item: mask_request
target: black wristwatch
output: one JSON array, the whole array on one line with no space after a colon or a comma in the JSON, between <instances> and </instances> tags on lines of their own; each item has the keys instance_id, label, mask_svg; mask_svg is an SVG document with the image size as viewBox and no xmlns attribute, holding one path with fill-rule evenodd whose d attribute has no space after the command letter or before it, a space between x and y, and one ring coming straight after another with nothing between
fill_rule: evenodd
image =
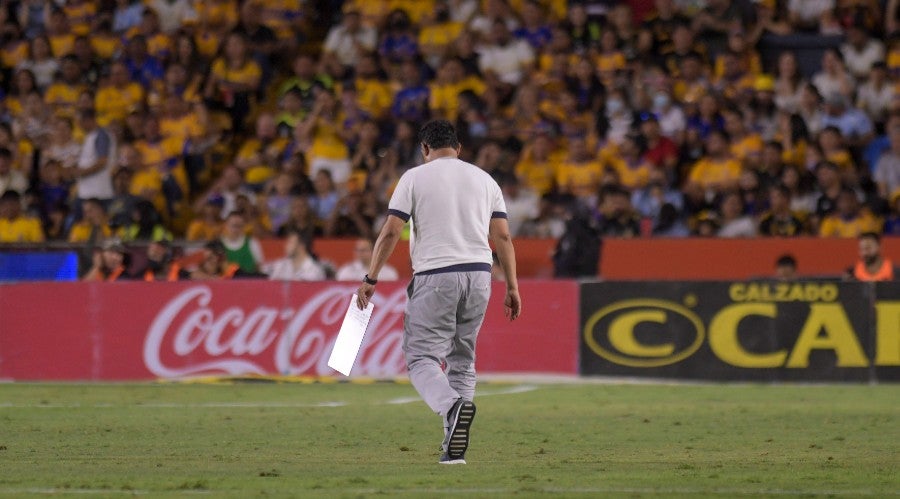
<instances>
[{"instance_id":1,"label":"black wristwatch","mask_svg":"<svg viewBox=\"0 0 900 499\"><path fill-rule=\"evenodd\" d=\"M372 285L376 285L378 281L376 279L372 279L366 274L363 279L362 281L367 284Z\"/></svg>"}]
</instances>

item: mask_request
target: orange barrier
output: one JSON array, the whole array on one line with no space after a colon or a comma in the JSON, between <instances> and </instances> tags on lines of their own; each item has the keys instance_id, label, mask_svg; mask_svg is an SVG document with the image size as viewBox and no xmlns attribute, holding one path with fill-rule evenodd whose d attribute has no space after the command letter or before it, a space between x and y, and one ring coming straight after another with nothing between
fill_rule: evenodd
<instances>
[{"instance_id":1,"label":"orange barrier","mask_svg":"<svg viewBox=\"0 0 900 499\"><path fill-rule=\"evenodd\" d=\"M773 273L775 260L784 253L792 254L798 261L799 276L839 276L857 259L857 243L855 239L823 239L811 237L807 238L709 239L604 239L600 264L600 275L606 280L724 280L768 277ZM519 277L524 278L553 278L552 254L556 246L556 239L516 239L515 244ZM320 257L339 266L353 260L354 239L317 239L313 245L313 251ZM389 261L404 279L411 276L408 242L400 241ZM260 241L267 261L283 257L283 240L267 239ZM900 238L883 238L882 246L885 255L900 266Z\"/></svg>"},{"instance_id":2,"label":"orange barrier","mask_svg":"<svg viewBox=\"0 0 900 499\"><path fill-rule=\"evenodd\" d=\"M653 239L605 240L602 249L600 273L606 280L668 280L747 279L772 276L776 259L786 253L793 255L798 263L798 274L802 276L838 276L855 263L857 256L857 241L853 239L824 239L806 238L714 239ZM883 253L896 264L900 264L900 238L884 238L882 242Z\"/></svg>"}]
</instances>

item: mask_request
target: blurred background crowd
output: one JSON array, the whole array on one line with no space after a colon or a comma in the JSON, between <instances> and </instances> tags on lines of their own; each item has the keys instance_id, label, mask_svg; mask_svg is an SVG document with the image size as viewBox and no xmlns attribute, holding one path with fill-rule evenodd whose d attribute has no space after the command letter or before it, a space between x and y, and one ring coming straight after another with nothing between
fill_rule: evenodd
<instances>
[{"instance_id":1,"label":"blurred background crowd","mask_svg":"<svg viewBox=\"0 0 900 499\"><path fill-rule=\"evenodd\" d=\"M464 157L492 174L503 189L514 236L559 239L558 258L605 237L721 237L792 236L855 237L866 231L900 236L900 0L349 0L345 1L273 0L0 0L0 243L70 242L119 249L118 242L209 241L206 252L239 264L260 260L254 238L291 236L288 255L319 237L368 239L376 235L398 177L422 161L416 131L427 119L444 118L456 123ZM83 269L88 273L106 265L96 257Z\"/></svg>"}]
</instances>

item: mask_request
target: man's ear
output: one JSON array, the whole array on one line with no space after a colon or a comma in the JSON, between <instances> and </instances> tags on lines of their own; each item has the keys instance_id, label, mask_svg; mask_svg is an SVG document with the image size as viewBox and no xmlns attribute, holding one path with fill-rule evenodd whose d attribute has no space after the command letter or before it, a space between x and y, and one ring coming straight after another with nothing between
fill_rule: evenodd
<instances>
[{"instance_id":1,"label":"man's ear","mask_svg":"<svg viewBox=\"0 0 900 499\"><path fill-rule=\"evenodd\" d=\"M423 156L423 157L427 157L429 154L430 150L427 144L423 143L421 143L421 149Z\"/></svg>"}]
</instances>

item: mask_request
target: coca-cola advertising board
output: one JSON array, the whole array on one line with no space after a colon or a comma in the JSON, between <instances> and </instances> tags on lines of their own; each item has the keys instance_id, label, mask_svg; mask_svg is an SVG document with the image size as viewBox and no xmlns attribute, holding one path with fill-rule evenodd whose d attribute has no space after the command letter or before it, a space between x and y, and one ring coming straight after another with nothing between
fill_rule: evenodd
<instances>
[{"instance_id":1,"label":"coca-cola advertising board","mask_svg":"<svg viewBox=\"0 0 900 499\"><path fill-rule=\"evenodd\" d=\"M0 286L0 378L16 380L139 380L209 376L272 375L339 376L326 363L356 284L249 281L217 282L26 283ZM577 283L558 281L525 281L519 286L525 304L523 317L511 323L503 315L504 284L496 282L485 322L479 335L477 369L482 373L577 373L578 332ZM351 376L382 377L402 376L406 373L402 350L403 312L406 302L405 283L379 283L374 300L375 310Z\"/></svg>"}]
</instances>

